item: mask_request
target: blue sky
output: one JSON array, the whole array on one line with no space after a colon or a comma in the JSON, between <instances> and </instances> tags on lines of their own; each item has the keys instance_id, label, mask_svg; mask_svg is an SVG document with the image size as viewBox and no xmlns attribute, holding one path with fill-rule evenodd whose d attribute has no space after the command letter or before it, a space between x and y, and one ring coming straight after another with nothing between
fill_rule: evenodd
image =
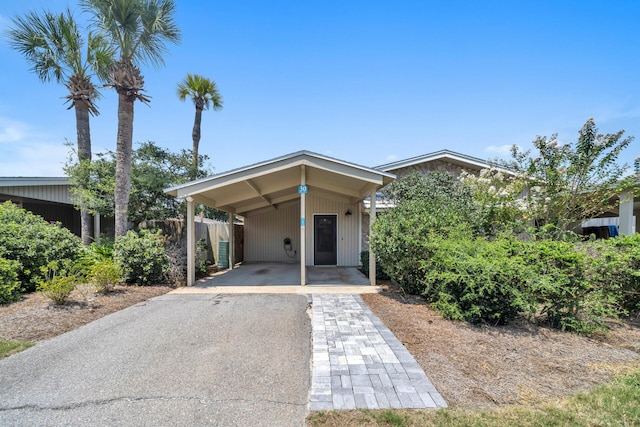
<instances>
[{"instance_id":1,"label":"blue sky","mask_svg":"<svg viewBox=\"0 0 640 427\"><path fill-rule=\"evenodd\" d=\"M200 153L209 155L211 167L220 172L304 149L370 166L446 149L485 159L506 156L505 149L514 144L528 148L537 135L559 134L561 142L575 141L579 128L592 116L604 134L624 129L627 135L640 137L640 4L637 0L443 1L389 1L363 0L283 1L177 0L176 21L182 31L182 44L169 47L164 68L142 67L151 106L135 103L134 142L150 140L174 151L191 146L194 105L177 100L176 85L188 72L202 74L216 81L225 100L222 112L204 111ZM40 83L20 54L11 50L3 37L0 48L0 176L63 176L62 165L68 154L65 140L75 143L75 115L63 106L64 86ZM98 105L102 114L91 121L94 152L116 149L117 99L115 92L106 88ZM77 8L75 1L51 0L25 0L0 3L0 27L4 31L11 18L31 10ZM620 160L630 163L640 155L640 138L625 151Z\"/></svg>"}]
</instances>

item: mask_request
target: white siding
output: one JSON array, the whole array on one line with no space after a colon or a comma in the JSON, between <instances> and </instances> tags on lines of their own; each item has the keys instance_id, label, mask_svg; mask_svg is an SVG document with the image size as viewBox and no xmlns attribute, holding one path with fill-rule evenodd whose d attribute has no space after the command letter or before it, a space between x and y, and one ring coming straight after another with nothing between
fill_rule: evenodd
<instances>
[{"instance_id":1,"label":"white siding","mask_svg":"<svg viewBox=\"0 0 640 427\"><path fill-rule=\"evenodd\" d=\"M300 204L297 203L277 210L245 217L244 226L244 259L248 262L299 262L300 246ZM290 258L294 253L285 253L283 240L287 237L291 239L293 250L296 254L294 258Z\"/></svg>"}]
</instances>

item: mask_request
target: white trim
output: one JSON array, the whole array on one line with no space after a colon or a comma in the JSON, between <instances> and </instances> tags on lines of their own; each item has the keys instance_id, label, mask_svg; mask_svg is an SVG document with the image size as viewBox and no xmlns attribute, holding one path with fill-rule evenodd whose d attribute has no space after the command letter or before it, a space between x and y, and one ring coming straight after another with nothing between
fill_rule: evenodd
<instances>
[{"instance_id":1,"label":"white trim","mask_svg":"<svg viewBox=\"0 0 640 427\"><path fill-rule=\"evenodd\" d=\"M267 173L271 173L305 164L310 166L317 167L360 179L365 179L364 177L351 174L344 171L338 171L333 168L324 167L319 164L313 164L313 159L315 159L357 170L372 175L371 180L375 175L380 176L384 182L386 177L389 182L395 179L395 175L382 170L371 168L329 157L305 150L297 152L247 166L235 169L183 184L165 189L165 192L179 197L183 197L195 193L220 185L228 185L237 182L246 180ZM279 166L276 164L283 163Z\"/></svg>"},{"instance_id":2,"label":"white trim","mask_svg":"<svg viewBox=\"0 0 640 427\"><path fill-rule=\"evenodd\" d=\"M0 177L0 187L27 186L47 186L70 185L69 178L65 177Z\"/></svg>"},{"instance_id":3,"label":"white trim","mask_svg":"<svg viewBox=\"0 0 640 427\"><path fill-rule=\"evenodd\" d=\"M391 171L423 163L427 163L433 161L443 159L448 159L452 161L482 168L483 169L494 168L510 174L514 174L514 172L502 167L496 165L482 159L448 150L446 149L402 160L381 165L375 167L375 169L386 171Z\"/></svg>"}]
</instances>

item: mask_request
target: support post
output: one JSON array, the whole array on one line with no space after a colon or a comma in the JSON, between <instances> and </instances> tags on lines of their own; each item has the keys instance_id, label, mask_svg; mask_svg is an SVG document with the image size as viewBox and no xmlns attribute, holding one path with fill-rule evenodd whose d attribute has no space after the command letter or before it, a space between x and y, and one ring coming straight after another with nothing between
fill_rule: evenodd
<instances>
[{"instance_id":1,"label":"support post","mask_svg":"<svg viewBox=\"0 0 640 427\"><path fill-rule=\"evenodd\" d=\"M369 233L369 278L371 287L376 285L376 258L371 245L371 238L373 227L376 217L376 197L377 187L372 185L372 189L370 193L370 210Z\"/></svg>"},{"instance_id":2,"label":"support post","mask_svg":"<svg viewBox=\"0 0 640 427\"><path fill-rule=\"evenodd\" d=\"M186 197L187 205L187 216L186 220L187 232L187 286L193 286L195 279L195 239L194 206L193 197Z\"/></svg>"},{"instance_id":3,"label":"support post","mask_svg":"<svg viewBox=\"0 0 640 427\"><path fill-rule=\"evenodd\" d=\"M234 267L234 236L235 238L234 229L234 216L233 212L228 211L229 221L229 255L228 253L229 259L229 268L231 271Z\"/></svg>"},{"instance_id":4,"label":"support post","mask_svg":"<svg viewBox=\"0 0 640 427\"><path fill-rule=\"evenodd\" d=\"M634 225L633 211L634 199L633 194L629 191L625 191L620 194L619 215L619 233L622 235L631 235L635 232L634 228L635 224Z\"/></svg>"},{"instance_id":5,"label":"support post","mask_svg":"<svg viewBox=\"0 0 640 427\"><path fill-rule=\"evenodd\" d=\"M300 266L301 276L300 278L301 282L301 286L306 286L306 214L306 194L303 192L301 192L300 197ZM301 171L300 182L302 186L306 185L306 172L305 165L301 165Z\"/></svg>"}]
</instances>

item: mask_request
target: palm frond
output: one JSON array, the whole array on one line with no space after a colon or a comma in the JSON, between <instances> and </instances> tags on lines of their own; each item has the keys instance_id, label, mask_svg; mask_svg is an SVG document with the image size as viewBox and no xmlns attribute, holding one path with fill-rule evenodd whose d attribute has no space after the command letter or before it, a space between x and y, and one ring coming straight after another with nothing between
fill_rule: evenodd
<instances>
[{"instance_id":1,"label":"palm frond","mask_svg":"<svg viewBox=\"0 0 640 427\"><path fill-rule=\"evenodd\" d=\"M187 98L191 98L196 108L207 109L212 105L214 110L221 110L223 106L222 96L219 91L216 82L206 77L196 74L189 73L182 81L178 83L177 90L177 97L184 102Z\"/></svg>"}]
</instances>

